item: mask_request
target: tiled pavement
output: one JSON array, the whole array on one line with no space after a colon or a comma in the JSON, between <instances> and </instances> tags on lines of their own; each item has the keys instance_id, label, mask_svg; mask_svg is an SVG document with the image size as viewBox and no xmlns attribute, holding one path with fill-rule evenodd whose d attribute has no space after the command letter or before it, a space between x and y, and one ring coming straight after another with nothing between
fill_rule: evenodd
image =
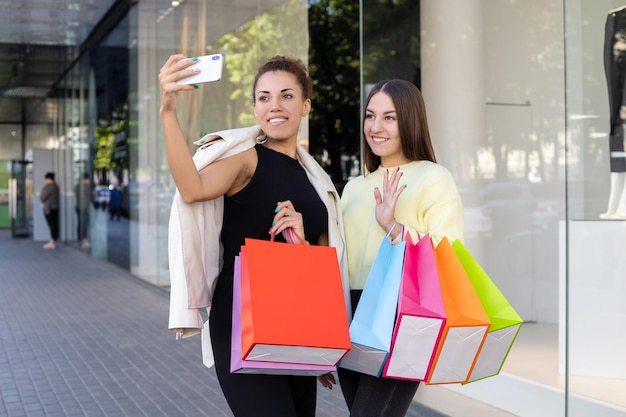
<instances>
[{"instance_id":1,"label":"tiled pavement","mask_svg":"<svg viewBox=\"0 0 626 417\"><path fill-rule=\"evenodd\" d=\"M61 244L54 250L43 250L41 243L26 239L13 239L8 230L0 230L0 417L159 417L232 416L222 396L213 370L202 366L199 337L177 341L167 328L168 310L168 293L142 281L114 265L100 261L73 247ZM338 387L330 391L318 386L318 417L342 417L348 414ZM415 404L409 414L414 417L438 415Z\"/></svg>"}]
</instances>

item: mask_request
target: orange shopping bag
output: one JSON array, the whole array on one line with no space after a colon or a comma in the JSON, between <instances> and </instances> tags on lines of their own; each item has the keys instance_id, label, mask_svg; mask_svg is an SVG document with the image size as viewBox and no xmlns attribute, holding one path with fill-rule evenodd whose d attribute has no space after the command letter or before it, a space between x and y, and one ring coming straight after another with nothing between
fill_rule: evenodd
<instances>
[{"instance_id":1,"label":"orange shopping bag","mask_svg":"<svg viewBox=\"0 0 626 417\"><path fill-rule=\"evenodd\" d=\"M440 343L435 354L434 364L426 380L426 384L462 383L467 381L475 364L477 357L483 345L490 327L490 321L461 263L451 246L450 242L444 237L435 248L435 252L446 316L446 322Z\"/></svg>"},{"instance_id":2,"label":"orange shopping bag","mask_svg":"<svg viewBox=\"0 0 626 417\"><path fill-rule=\"evenodd\" d=\"M349 335L347 313L336 251L334 247L292 244L254 239L246 239L241 251L241 298L242 356L246 360L297 363L321 365L335 365L351 347Z\"/></svg>"}]
</instances>

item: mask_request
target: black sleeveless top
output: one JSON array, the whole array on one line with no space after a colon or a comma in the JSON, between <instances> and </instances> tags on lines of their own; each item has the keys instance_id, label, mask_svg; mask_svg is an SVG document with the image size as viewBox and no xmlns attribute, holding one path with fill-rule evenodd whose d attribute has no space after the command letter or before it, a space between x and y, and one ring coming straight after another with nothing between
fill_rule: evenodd
<instances>
[{"instance_id":1,"label":"black sleeveless top","mask_svg":"<svg viewBox=\"0 0 626 417\"><path fill-rule=\"evenodd\" d=\"M306 234L303 238L314 244L327 229L327 212L326 207L310 182L304 169L297 160L261 145L255 146L258 157L258 163L253 177L245 187L234 195L224 197L224 213L221 240L224 250L222 274L232 276L234 257L238 255L246 237L266 240L270 239L269 232L278 202L291 200L295 209L302 214ZM281 233L275 237L276 241L284 241Z\"/></svg>"}]
</instances>

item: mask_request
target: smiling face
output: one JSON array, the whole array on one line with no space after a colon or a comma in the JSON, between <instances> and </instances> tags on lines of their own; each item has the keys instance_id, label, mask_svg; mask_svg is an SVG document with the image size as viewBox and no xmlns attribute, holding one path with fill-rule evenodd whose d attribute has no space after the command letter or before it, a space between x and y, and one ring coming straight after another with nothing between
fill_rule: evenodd
<instances>
[{"instance_id":1,"label":"smiling face","mask_svg":"<svg viewBox=\"0 0 626 417\"><path fill-rule=\"evenodd\" d=\"M374 154L381 158L381 165L384 167L392 167L402 165L408 163L409 159L404 156L402 149L397 114L394 104L390 96L383 92L378 92L372 96L367 106L363 126L363 130L367 143Z\"/></svg>"},{"instance_id":2,"label":"smiling face","mask_svg":"<svg viewBox=\"0 0 626 417\"><path fill-rule=\"evenodd\" d=\"M311 107L311 99L304 99L302 88L295 75L285 71L271 71L263 74L258 80L254 94L254 114L268 140L277 140L281 141L290 140L297 141L297 135L302 117L307 116Z\"/></svg>"}]
</instances>

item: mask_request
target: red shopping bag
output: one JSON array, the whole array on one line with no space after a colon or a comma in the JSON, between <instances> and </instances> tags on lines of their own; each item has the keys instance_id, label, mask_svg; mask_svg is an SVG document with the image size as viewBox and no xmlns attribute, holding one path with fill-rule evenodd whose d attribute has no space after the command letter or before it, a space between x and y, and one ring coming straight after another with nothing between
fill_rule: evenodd
<instances>
[{"instance_id":1,"label":"red shopping bag","mask_svg":"<svg viewBox=\"0 0 626 417\"><path fill-rule=\"evenodd\" d=\"M390 355L383 372L383 377L392 378L425 381L433 365L434 358L446 323L446 316L438 271L432 243L428 234L414 244L409 235L407 238L401 284L398 300L398 308Z\"/></svg>"},{"instance_id":2,"label":"red shopping bag","mask_svg":"<svg viewBox=\"0 0 626 417\"><path fill-rule=\"evenodd\" d=\"M258 374L304 375L322 375L336 370L336 367L331 365L318 365L278 362L258 361L245 360L242 358L241 327L241 266L240 255L235 258L233 281L233 292L231 354L230 369L231 373Z\"/></svg>"},{"instance_id":3,"label":"red shopping bag","mask_svg":"<svg viewBox=\"0 0 626 417\"><path fill-rule=\"evenodd\" d=\"M468 277L466 272L451 246L449 241L444 237L435 248L435 252L446 316L446 323L441 341L436 352L433 366L426 380L427 384L461 383L467 382L490 328L490 321Z\"/></svg>"},{"instance_id":4,"label":"red shopping bag","mask_svg":"<svg viewBox=\"0 0 626 417\"><path fill-rule=\"evenodd\" d=\"M242 357L247 360L327 365L335 365L351 347L349 335L347 313L336 251L334 247L291 244L247 238L241 250L241 297Z\"/></svg>"}]
</instances>

